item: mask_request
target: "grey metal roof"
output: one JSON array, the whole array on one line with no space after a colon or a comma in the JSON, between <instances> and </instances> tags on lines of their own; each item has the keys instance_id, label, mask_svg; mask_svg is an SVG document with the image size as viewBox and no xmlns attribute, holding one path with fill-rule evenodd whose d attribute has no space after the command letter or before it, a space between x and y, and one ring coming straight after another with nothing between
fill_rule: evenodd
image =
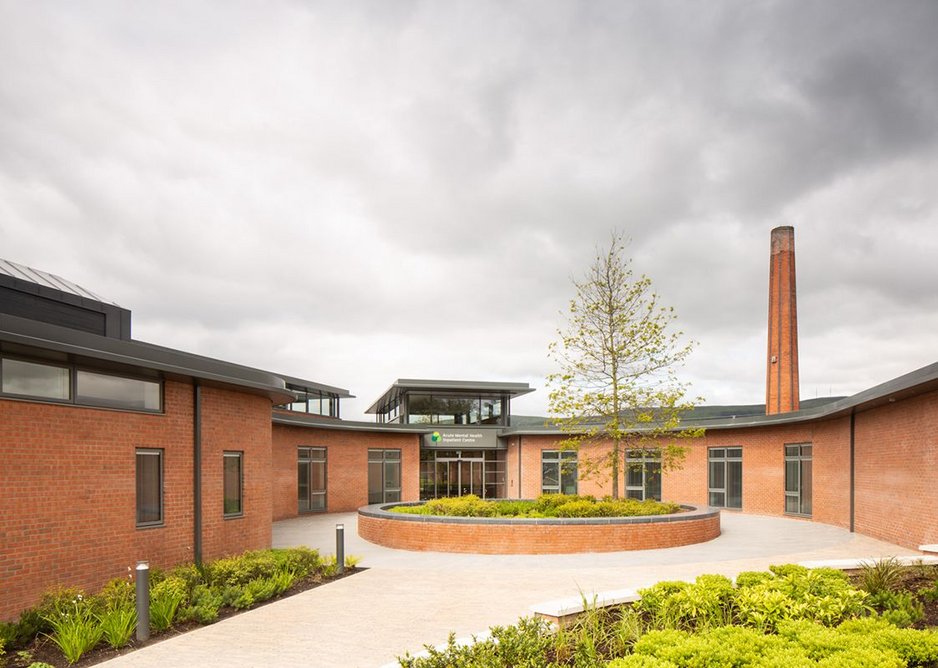
<instances>
[{"instance_id":1,"label":"grey metal roof","mask_svg":"<svg viewBox=\"0 0 938 668\"><path fill-rule=\"evenodd\" d=\"M314 389L326 393L335 395L341 398L354 398L347 389L332 386L283 374L277 373L275 374L283 379L290 386L300 387L306 389Z\"/></svg>"},{"instance_id":2,"label":"grey metal roof","mask_svg":"<svg viewBox=\"0 0 938 668\"><path fill-rule=\"evenodd\" d=\"M826 401L810 400L803 402L810 407L793 412L770 415L761 414L723 415L694 419L687 419L682 422L681 428L732 429L778 425L796 424L842 417L929 392L938 390L938 362L937 362L848 397ZM564 433L553 424L534 425L529 423L507 428L501 435L558 435Z\"/></svg>"},{"instance_id":3,"label":"grey metal roof","mask_svg":"<svg viewBox=\"0 0 938 668\"><path fill-rule=\"evenodd\" d=\"M26 281L52 289L95 301L117 305L82 287L57 275L53 274L0 258L0 273L15 279Z\"/></svg>"},{"instance_id":4,"label":"grey metal roof","mask_svg":"<svg viewBox=\"0 0 938 668\"><path fill-rule=\"evenodd\" d=\"M138 341L111 338L0 313L0 341L67 353L83 359L103 360L145 369L153 369L167 374L198 379L224 385L233 385L257 394L264 394L277 404L291 400L294 396L286 387L283 379L273 374L257 369Z\"/></svg>"},{"instance_id":5,"label":"grey metal roof","mask_svg":"<svg viewBox=\"0 0 938 668\"><path fill-rule=\"evenodd\" d=\"M302 413L293 413L286 411L275 410L273 413L272 422L280 425L353 431L414 434L418 435L432 433L436 426L430 425L419 425L380 423L342 420Z\"/></svg>"},{"instance_id":6,"label":"grey metal roof","mask_svg":"<svg viewBox=\"0 0 938 668\"><path fill-rule=\"evenodd\" d=\"M438 391L442 392L473 393L498 395L507 394L513 398L536 391L526 383L513 382L473 381L422 379L397 379L364 413L373 414L405 392L412 390L430 392Z\"/></svg>"}]
</instances>

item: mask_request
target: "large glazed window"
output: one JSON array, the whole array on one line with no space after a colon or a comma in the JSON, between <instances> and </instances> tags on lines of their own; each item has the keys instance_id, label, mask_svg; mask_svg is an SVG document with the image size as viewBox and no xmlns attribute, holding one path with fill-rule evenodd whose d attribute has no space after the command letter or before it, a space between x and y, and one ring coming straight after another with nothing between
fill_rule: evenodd
<instances>
[{"instance_id":1,"label":"large glazed window","mask_svg":"<svg viewBox=\"0 0 938 668\"><path fill-rule=\"evenodd\" d=\"M708 501L710 506L742 509L742 447L730 447L728 448L710 448L708 452L709 476L709 497Z\"/></svg>"},{"instance_id":2,"label":"large glazed window","mask_svg":"<svg viewBox=\"0 0 938 668\"><path fill-rule=\"evenodd\" d=\"M542 493L546 494L551 493L577 494L577 451L570 450L568 451L542 451Z\"/></svg>"},{"instance_id":3,"label":"large glazed window","mask_svg":"<svg viewBox=\"0 0 938 668\"><path fill-rule=\"evenodd\" d=\"M76 403L135 410L160 411L160 382L151 381L103 374L78 369L76 384Z\"/></svg>"},{"instance_id":4,"label":"large glazed window","mask_svg":"<svg viewBox=\"0 0 938 668\"><path fill-rule=\"evenodd\" d=\"M420 496L422 500L473 494L483 498L505 498L505 450L422 450L420 466Z\"/></svg>"},{"instance_id":5,"label":"large glazed window","mask_svg":"<svg viewBox=\"0 0 938 668\"><path fill-rule=\"evenodd\" d=\"M626 460L626 497L640 500L651 499L661 501L661 460L660 451L654 450L628 450Z\"/></svg>"},{"instance_id":6,"label":"large glazed window","mask_svg":"<svg viewBox=\"0 0 938 668\"><path fill-rule=\"evenodd\" d=\"M805 515L812 515L812 487L813 477L812 444L785 444L785 513Z\"/></svg>"},{"instance_id":7,"label":"large glazed window","mask_svg":"<svg viewBox=\"0 0 938 668\"><path fill-rule=\"evenodd\" d=\"M243 515L243 452L224 452L223 457L223 490L224 494L223 511L225 517L235 517Z\"/></svg>"},{"instance_id":8,"label":"large glazed window","mask_svg":"<svg viewBox=\"0 0 938 668\"><path fill-rule=\"evenodd\" d=\"M163 524L163 449L136 449L136 523L138 527L154 526Z\"/></svg>"},{"instance_id":9,"label":"large glazed window","mask_svg":"<svg viewBox=\"0 0 938 668\"><path fill-rule=\"evenodd\" d=\"M6 394L65 401L70 400L70 376L68 367L57 366L16 359L5 358L0 361L0 376L2 376L2 392Z\"/></svg>"},{"instance_id":10,"label":"large glazed window","mask_svg":"<svg viewBox=\"0 0 938 668\"><path fill-rule=\"evenodd\" d=\"M322 512L326 510L326 449L317 447L299 447L298 452L298 509L300 513L313 512Z\"/></svg>"},{"instance_id":11,"label":"large glazed window","mask_svg":"<svg viewBox=\"0 0 938 668\"><path fill-rule=\"evenodd\" d=\"M407 422L413 424L469 425L480 424L504 424L503 408L503 396L453 395L410 393L407 397ZM387 421L393 421L389 415Z\"/></svg>"},{"instance_id":12,"label":"large glazed window","mask_svg":"<svg viewBox=\"0 0 938 668\"><path fill-rule=\"evenodd\" d=\"M397 449L368 449L368 504L401 501L401 451Z\"/></svg>"}]
</instances>

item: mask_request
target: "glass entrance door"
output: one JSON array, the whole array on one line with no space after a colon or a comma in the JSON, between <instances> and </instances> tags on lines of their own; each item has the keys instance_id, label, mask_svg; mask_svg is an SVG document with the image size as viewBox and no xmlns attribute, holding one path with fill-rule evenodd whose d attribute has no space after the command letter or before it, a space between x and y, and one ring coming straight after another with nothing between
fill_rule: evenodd
<instances>
[{"instance_id":1,"label":"glass entrance door","mask_svg":"<svg viewBox=\"0 0 938 668\"><path fill-rule=\"evenodd\" d=\"M474 494L482 498L502 498L505 493L505 462L504 451L488 450L421 450L420 495L421 500Z\"/></svg>"},{"instance_id":2,"label":"glass entrance door","mask_svg":"<svg viewBox=\"0 0 938 668\"><path fill-rule=\"evenodd\" d=\"M436 463L436 479L437 495L451 497L473 494L483 497L483 459L468 459L464 458L442 459L437 458Z\"/></svg>"}]
</instances>

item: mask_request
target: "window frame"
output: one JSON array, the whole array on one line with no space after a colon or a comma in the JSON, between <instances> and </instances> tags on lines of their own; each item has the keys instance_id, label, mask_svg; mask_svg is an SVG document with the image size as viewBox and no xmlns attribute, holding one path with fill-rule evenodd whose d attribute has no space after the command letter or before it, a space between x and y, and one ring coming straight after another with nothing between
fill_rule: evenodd
<instances>
[{"instance_id":1,"label":"window frame","mask_svg":"<svg viewBox=\"0 0 938 668\"><path fill-rule=\"evenodd\" d=\"M244 451L231 451L227 450L223 452L223 475L222 479L223 503L223 519L232 519L244 517L245 512L244 507ZM233 512L227 511L228 500L227 493L227 474L228 476L227 462L229 458L238 460L238 510Z\"/></svg>"},{"instance_id":2,"label":"window frame","mask_svg":"<svg viewBox=\"0 0 938 668\"><path fill-rule=\"evenodd\" d=\"M297 513L302 515L328 512L328 449L323 446L304 446L297 446L297 466L304 462L308 464L321 463L323 470L323 488L321 493L317 490L314 495L322 496L322 508L308 508L304 509L299 506L301 502L299 472L297 474ZM311 483L311 467L307 474L307 501L311 500L314 494ZM309 453L315 452L323 454L321 459L311 457ZM303 457L303 451L307 451L307 457Z\"/></svg>"},{"instance_id":3,"label":"window frame","mask_svg":"<svg viewBox=\"0 0 938 668\"><path fill-rule=\"evenodd\" d=\"M813 516L813 443L808 442L800 443L787 443L783 445L784 463L783 489L784 499L784 514L789 515L809 518ZM797 464L797 481L789 481L789 463ZM810 467L807 494L804 483L805 473L805 463L809 463ZM795 499L798 507L797 511L788 509L789 499ZM797 483L792 486L798 489L789 489L791 482ZM788 454L793 448L798 448L792 454ZM805 505L810 506L805 513ZM807 447L807 454L804 453Z\"/></svg>"},{"instance_id":4,"label":"window frame","mask_svg":"<svg viewBox=\"0 0 938 668\"><path fill-rule=\"evenodd\" d=\"M401 448L369 448L367 452L367 496L369 505L380 503L393 503L400 502L402 498L403 482L403 457ZM373 464L381 463L381 501L372 501L371 484L371 465ZM397 477L398 483L397 487L387 487L387 464L397 464ZM389 499L389 493L398 497ZM377 453L381 453L379 460Z\"/></svg>"},{"instance_id":5,"label":"window frame","mask_svg":"<svg viewBox=\"0 0 938 668\"><path fill-rule=\"evenodd\" d=\"M738 445L720 446L709 447L707 455L708 485L708 506L737 510L742 510L742 475L743 447ZM734 506L728 505L729 469L729 463L740 463L740 506ZM722 464L723 476L723 483L721 487L714 486L712 464ZM723 504L713 504L713 494L723 494ZM738 455L729 453L732 451L738 451Z\"/></svg>"},{"instance_id":6,"label":"window frame","mask_svg":"<svg viewBox=\"0 0 938 668\"><path fill-rule=\"evenodd\" d=\"M165 452L163 448L136 447L135 452L135 527L139 529L160 527L165 526ZM159 520L140 521L141 508L140 487L140 477L141 473L139 462L139 456L158 456L158 464Z\"/></svg>"},{"instance_id":7,"label":"window frame","mask_svg":"<svg viewBox=\"0 0 938 668\"><path fill-rule=\"evenodd\" d=\"M628 448L625 452L625 465L623 473L625 488L625 497L643 501L649 498L660 501L661 497L663 476L662 457L660 449ZM653 494L649 497L648 493L650 476L648 469L648 464L658 464L657 472L659 493L657 499ZM629 484L629 472L641 472L642 481L641 486ZM640 498L631 494L638 491L642 492ZM637 457L634 453L640 453Z\"/></svg>"},{"instance_id":8,"label":"window frame","mask_svg":"<svg viewBox=\"0 0 938 668\"><path fill-rule=\"evenodd\" d=\"M565 493L563 484L564 468L572 464L574 494L578 494L579 473L578 464L578 451L572 450L553 449L555 450L541 450L541 494L560 493ZM546 486L544 480L544 466L555 466L557 470L557 485Z\"/></svg>"},{"instance_id":9,"label":"window frame","mask_svg":"<svg viewBox=\"0 0 938 668\"><path fill-rule=\"evenodd\" d=\"M26 401L104 410L122 411L155 415L165 414L165 380L162 375L150 376L128 372L114 371L68 361L53 360L25 355L0 352L0 399ZM155 409L122 406L104 402L80 401L78 397L78 375L80 371L103 376L152 383L158 385L159 407ZM7 392L3 391L2 363L5 359L14 361L66 370L68 374L68 398L64 399L37 395L31 395Z\"/></svg>"}]
</instances>

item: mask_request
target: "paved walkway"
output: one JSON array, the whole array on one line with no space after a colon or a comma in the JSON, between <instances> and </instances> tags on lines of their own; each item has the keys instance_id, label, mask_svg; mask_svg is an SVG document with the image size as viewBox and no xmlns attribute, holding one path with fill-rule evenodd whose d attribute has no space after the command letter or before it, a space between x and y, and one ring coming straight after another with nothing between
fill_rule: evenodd
<instances>
[{"instance_id":1,"label":"paved walkway","mask_svg":"<svg viewBox=\"0 0 938 668\"><path fill-rule=\"evenodd\" d=\"M646 551L572 555L506 556L408 552L379 547L358 538L355 513L344 513L291 519L274 524L274 546L308 545L328 554L335 551L335 523L345 523L346 554L361 556L364 572L145 648L108 662L109 668L165 668L169 666L224 666L228 668L276 665L322 667L374 667L390 662L405 651L419 651L423 645L444 643L450 630L460 637L483 631L492 625L512 623L535 603L595 592L648 585L660 580L690 578L704 572L732 575L745 570L762 570L771 564L820 559L876 557L919 553L829 526L794 519L765 517L723 512L723 534L713 541L693 546Z\"/></svg>"}]
</instances>

